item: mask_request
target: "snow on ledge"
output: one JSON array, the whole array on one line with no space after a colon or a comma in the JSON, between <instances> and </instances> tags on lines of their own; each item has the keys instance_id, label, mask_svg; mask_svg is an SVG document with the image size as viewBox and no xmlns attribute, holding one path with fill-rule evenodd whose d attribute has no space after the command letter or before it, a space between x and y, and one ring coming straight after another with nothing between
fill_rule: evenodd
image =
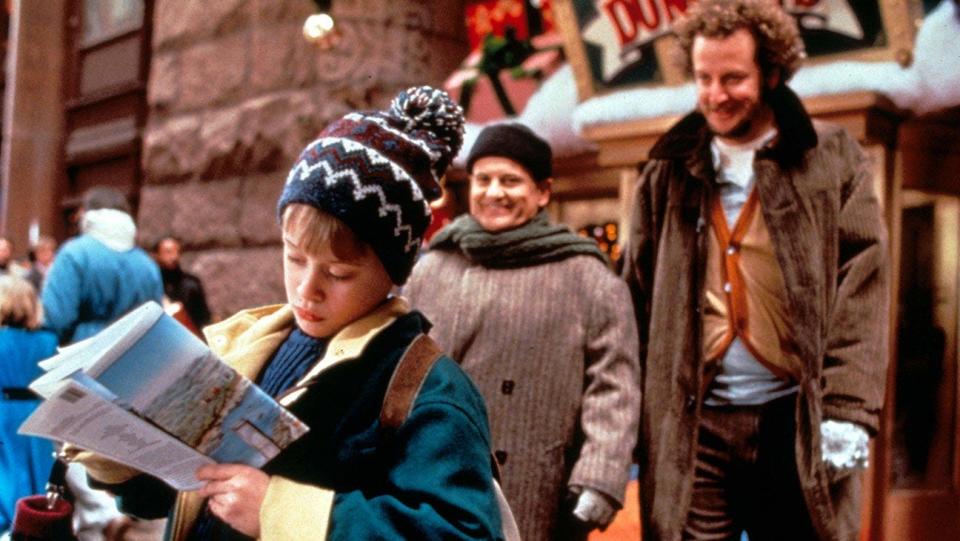
<instances>
[{"instance_id":1,"label":"snow on ledge","mask_svg":"<svg viewBox=\"0 0 960 541\"><path fill-rule=\"evenodd\" d=\"M898 108L920 114L960 105L960 15L953 0L942 0L938 7L928 14L919 31L914 49L914 61L910 67L904 68L893 62L861 62L845 61L802 67L788 83L802 98L858 91L872 91L888 96ZM565 64L543 83L517 118L504 120L524 123L550 142L555 157L569 157L591 152L597 148L595 144L580 137L583 127L687 113L694 108L696 101L693 83L672 87L634 88L594 97L578 104L576 85L571 67ZM467 123L463 148L454 163L461 167L483 125Z\"/></svg>"}]
</instances>

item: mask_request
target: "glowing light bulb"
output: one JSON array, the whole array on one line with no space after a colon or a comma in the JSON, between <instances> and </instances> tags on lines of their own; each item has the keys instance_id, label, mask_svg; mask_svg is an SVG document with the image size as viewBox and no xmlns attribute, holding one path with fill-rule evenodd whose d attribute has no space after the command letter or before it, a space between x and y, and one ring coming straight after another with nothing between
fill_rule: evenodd
<instances>
[{"instance_id":1,"label":"glowing light bulb","mask_svg":"<svg viewBox=\"0 0 960 541\"><path fill-rule=\"evenodd\" d=\"M306 40L319 46L324 49L328 49L334 47L339 40L340 35L333 18L328 13L318 13L309 16L305 21L303 27L303 34Z\"/></svg>"}]
</instances>

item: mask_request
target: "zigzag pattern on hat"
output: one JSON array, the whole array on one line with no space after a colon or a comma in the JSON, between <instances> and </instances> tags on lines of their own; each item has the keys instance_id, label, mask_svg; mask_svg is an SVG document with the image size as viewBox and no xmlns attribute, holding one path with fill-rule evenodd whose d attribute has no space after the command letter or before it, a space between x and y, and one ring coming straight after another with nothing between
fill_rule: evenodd
<instances>
[{"instance_id":1,"label":"zigzag pattern on hat","mask_svg":"<svg viewBox=\"0 0 960 541\"><path fill-rule=\"evenodd\" d=\"M420 85L402 91L392 100L388 110L349 114L330 124L303 151L291 169L284 189L277 204L278 218L283 219L285 207L293 203L309 205L340 220L375 252L394 284L402 285L409 276L423 235L430 224L431 214L428 201L440 198L443 189L440 182L462 144L464 119L460 108L444 91Z\"/></svg>"},{"instance_id":2,"label":"zigzag pattern on hat","mask_svg":"<svg viewBox=\"0 0 960 541\"><path fill-rule=\"evenodd\" d=\"M337 138L344 138L361 144L378 152L385 158L405 171L414 180L426 199L434 199L440 187L435 170L436 163L424 149L422 140L401 132L395 132L395 128L389 123L396 121L386 120L374 121L379 115L348 115L327 127L320 137Z\"/></svg>"},{"instance_id":3,"label":"zigzag pattern on hat","mask_svg":"<svg viewBox=\"0 0 960 541\"><path fill-rule=\"evenodd\" d=\"M359 154L367 158L370 164L388 167L396 178L401 180L410 187L414 201L424 201L424 195L418 183L404 169L376 150L350 139L338 137L321 137L309 145L301 155L309 153L316 157L320 157L320 149L330 148L335 144L339 144L344 152L339 157L349 158L351 154ZM292 169L288 176L286 183L290 183L299 168L304 164L309 165L306 159L302 159ZM425 215L429 215L429 207L425 201L424 206L427 209ZM301 180L307 180L308 176L302 176Z\"/></svg>"},{"instance_id":4,"label":"zigzag pattern on hat","mask_svg":"<svg viewBox=\"0 0 960 541\"><path fill-rule=\"evenodd\" d=\"M349 113L343 118L357 122L367 121L375 123L384 130L416 146L429 156L431 161L435 162L442 156L438 150L432 149L423 139L412 137L409 133L396 128L385 118L381 116L371 115L365 115L358 113ZM437 175L434 175L435 180Z\"/></svg>"},{"instance_id":5,"label":"zigzag pattern on hat","mask_svg":"<svg viewBox=\"0 0 960 541\"><path fill-rule=\"evenodd\" d=\"M328 187L345 180L351 182L353 199L358 202L374 194L379 199L378 216L385 217L391 212L395 217L394 236L405 235L404 251L408 253L419 246L419 239L414 235L410 226L405 223L401 207L388 201L387 195L376 180L377 172L366 168L367 164L388 167L397 179L401 179L410 188L414 201L421 201L425 216L430 216L430 209L417 183L401 168L374 150L351 140L339 138L322 138L315 141L303 154L319 157L318 161L312 163L307 159L301 159L291 170L286 182L305 181L312 179L321 179ZM325 157L318 151L321 149L332 154L330 158ZM334 169L329 159L342 166ZM342 167L343 163L352 163L352 167ZM374 180L364 184L363 179Z\"/></svg>"}]
</instances>

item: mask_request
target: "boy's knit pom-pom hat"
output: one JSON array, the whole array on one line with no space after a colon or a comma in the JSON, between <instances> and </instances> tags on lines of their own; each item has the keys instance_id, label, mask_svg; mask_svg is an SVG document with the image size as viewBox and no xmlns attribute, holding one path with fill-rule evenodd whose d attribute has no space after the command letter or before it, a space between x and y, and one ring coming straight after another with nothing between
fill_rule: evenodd
<instances>
[{"instance_id":1,"label":"boy's knit pom-pom hat","mask_svg":"<svg viewBox=\"0 0 960 541\"><path fill-rule=\"evenodd\" d=\"M286 206L292 203L308 204L341 220L363 241L372 247L395 284L402 285L409 275L431 215L429 202L441 196L441 179L462 145L464 120L462 111L444 91L421 85L402 91L392 102L387 111L349 113L323 130L318 138L306 147L291 170L278 203L278 212L281 217Z\"/></svg>"}]
</instances>

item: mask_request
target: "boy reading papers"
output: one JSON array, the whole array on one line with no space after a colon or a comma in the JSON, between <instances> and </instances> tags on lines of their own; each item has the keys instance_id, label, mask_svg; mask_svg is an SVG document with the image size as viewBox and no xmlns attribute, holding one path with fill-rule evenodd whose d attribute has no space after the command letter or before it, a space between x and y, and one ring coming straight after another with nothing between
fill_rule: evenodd
<instances>
[{"instance_id":1,"label":"boy reading papers","mask_svg":"<svg viewBox=\"0 0 960 541\"><path fill-rule=\"evenodd\" d=\"M83 452L76 457L87 464L90 476L119 495L123 510L146 517L164 516L174 508L167 537L174 540L313 539L497 539L502 531L493 485L487 417L481 396L455 362L445 355L430 367L401 425L386 431L379 418L395 367L413 341L429 330L430 322L389 291L407 280L430 217L429 200L440 196L440 178L462 145L463 114L444 92L421 86L398 94L388 111L349 114L326 128L303 152L290 173L278 204L284 245L283 259L287 304L247 310L204 330L212 349L226 362L261 386L310 427L308 432L260 469L234 464L203 466L196 476L207 483L200 490L176 495L159 481Z\"/></svg>"}]
</instances>

